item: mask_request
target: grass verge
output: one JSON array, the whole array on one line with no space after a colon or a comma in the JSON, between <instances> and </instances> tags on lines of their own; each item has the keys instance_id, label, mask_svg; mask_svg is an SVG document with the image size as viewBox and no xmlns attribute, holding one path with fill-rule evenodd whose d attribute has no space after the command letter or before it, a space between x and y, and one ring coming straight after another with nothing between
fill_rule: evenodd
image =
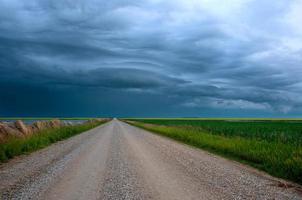
<instances>
[{"instance_id":1,"label":"grass verge","mask_svg":"<svg viewBox=\"0 0 302 200\"><path fill-rule=\"evenodd\" d=\"M264 171L265 171L274 176L290 180L297 183L302 184L302 147L278 142L270 142L251 138L235 137L227 137L220 135L215 135L199 130L186 127L178 127L148 124L135 121L126 121L127 123L159 134L196 147L204 149L209 151L253 166Z\"/></svg>"},{"instance_id":2,"label":"grass verge","mask_svg":"<svg viewBox=\"0 0 302 200\"><path fill-rule=\"evenodd\" d=\"M0 144L0 163L8 160L18 155L29 153L47 146L58 141L63 140L83 132L98 126L106 122L106 120L100 121L91 122L73 126L68 126L52 129L46 129L30 136L25 138L11 138L4 143Z\"/></svg>"}]
</instances>

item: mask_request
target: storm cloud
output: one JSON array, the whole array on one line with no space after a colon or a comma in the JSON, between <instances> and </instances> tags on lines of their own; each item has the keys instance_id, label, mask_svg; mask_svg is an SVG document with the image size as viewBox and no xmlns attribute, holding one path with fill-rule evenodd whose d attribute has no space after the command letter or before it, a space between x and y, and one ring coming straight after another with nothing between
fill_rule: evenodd
<instances>
[{"instance_id":1,"label":"storm cloud","mask_svg":"<svg viewBox=\"0 0 302 200\"><path fill-rule=\"evenodd\" d=\"M230 0L226 1L212 0L140 0L136 1L126 0L99 1L95 0L64 0L60 1L50 0L0 0L0 116L7 116L178 116L270 116L274 117L283 116L297 117L302 115L302 29L300 24L302 20L302 0L263 1L257 0Z\"/></svg>"}]
</instances>

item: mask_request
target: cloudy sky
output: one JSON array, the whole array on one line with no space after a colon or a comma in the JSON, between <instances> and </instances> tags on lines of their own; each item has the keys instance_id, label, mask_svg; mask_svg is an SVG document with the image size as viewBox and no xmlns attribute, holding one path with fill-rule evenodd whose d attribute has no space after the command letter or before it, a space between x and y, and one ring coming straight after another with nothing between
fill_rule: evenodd
<instances>
[{"instance_id":1,"label":"cloudy sky","mask_svg":"<svg viewBox=\"0 0 302 200\"><path fill-rule=\"evenodd\" d=\"M131 0L14 0L0 0L0 116L104 116L179 117L190 116L213 117L302 117L302 0Z\"/></svg>"}]
</instances>

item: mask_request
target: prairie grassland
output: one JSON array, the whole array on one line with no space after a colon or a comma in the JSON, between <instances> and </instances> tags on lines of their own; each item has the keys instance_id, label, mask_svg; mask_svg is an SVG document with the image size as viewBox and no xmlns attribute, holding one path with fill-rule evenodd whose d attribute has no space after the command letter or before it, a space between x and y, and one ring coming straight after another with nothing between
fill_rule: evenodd
<instances>
[{"instance_id":1,"label":"prairie grassland","mask_svg":"<svg viewBox=\"0 0 302 200\"><path fill-rule=\"evenodd\" d=\"M2 121L6 121L6 120L10 121L19 120L25 120L23 121L30 120L32 121L47 120L57 119L62 120L92 120L96 118L82 117L0 117L1 122Z\"/></svg>"},{"instance_id":2,"label":"prairie grassland","mask_svg":"<svg viewBox=\"0 0 302 200\"><path fill-rule=\"evenodd\" d=\"M145 129L203 149L246 163L265 171L272 175L290 180L302 184L302 121L270 120L258 121L240 121L236 120L232 121L218 120L195 120L173 119L131 119L128 123Z\"/></svg>"},{"instance_id":3,"label":"prairie grassland","mask_svg":"<svg viewBox=\"0 0 302 200\"><path fill-rule=\"evenodd\" d=\"M0 163L12 158L15 156L28 153L45 147L49 145L58 141L66 139L70 137L88 130L100 125L108 121L107 119L102 121L92 121L87 123L71 126L67 126L58 128L50 129L46 129L25 138L11 138L4 143L0 143Z\"/></svg>"}]
</instances>

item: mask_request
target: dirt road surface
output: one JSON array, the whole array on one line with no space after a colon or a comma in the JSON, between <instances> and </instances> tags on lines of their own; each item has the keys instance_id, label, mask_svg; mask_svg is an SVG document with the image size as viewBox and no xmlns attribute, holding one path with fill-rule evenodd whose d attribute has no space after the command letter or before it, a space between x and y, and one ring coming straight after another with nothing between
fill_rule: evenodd
<instances>
[{"instance_id":1,"label":"dirt road surface","mask_svg":"<svg viewBox=\"0 0 302 200\"><path fill-rule=\"evenodd\" d=\"M41 199L70 200L81 199L85 200L104 199L161 199L165 200L174 199L203 199L207 200L216 199L302 199L302 195L297 187L286 187L276 179L252 168L179 143L132 126L117 120L113 120L101 126L61 142L54 144L49 147L25 156L21 156L12 160L7 163L0 165L0 199Z\"/></svg>"}]
</instances>

